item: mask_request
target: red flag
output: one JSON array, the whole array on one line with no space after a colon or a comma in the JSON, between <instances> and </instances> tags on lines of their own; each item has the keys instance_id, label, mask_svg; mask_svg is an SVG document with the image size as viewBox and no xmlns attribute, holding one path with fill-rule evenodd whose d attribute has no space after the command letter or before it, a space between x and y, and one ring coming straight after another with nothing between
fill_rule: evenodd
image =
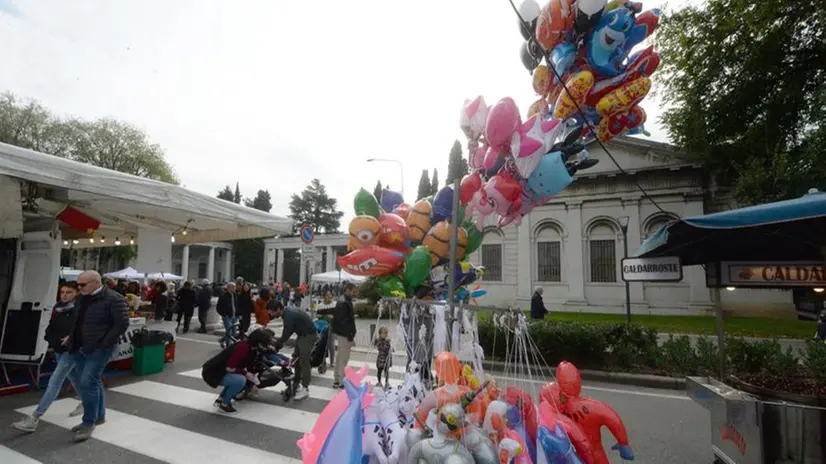
<instances>
[{"instance_id":1,"label":"red flag","mask_svg":"<svg viewBox=\"0 0 826 464\"><path fill-rule=\"evenodd\" d=\"M57 216L57 218L73 229L92 235L100 227L101 222L94 218L70 206L66 206Z\"/></svg>"}]
</instances>

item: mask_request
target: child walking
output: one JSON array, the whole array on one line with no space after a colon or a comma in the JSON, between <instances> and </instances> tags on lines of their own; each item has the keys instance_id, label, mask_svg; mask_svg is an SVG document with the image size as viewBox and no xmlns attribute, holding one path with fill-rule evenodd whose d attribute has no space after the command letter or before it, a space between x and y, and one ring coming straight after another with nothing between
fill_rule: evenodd
<instances>
[{"instance_id":1,"label":"child walking","mask_svg":"<svg viewBox=\"0 0 826 464\"><path fill-rule=\"evenodd\" d=\"M389 372L392 365L392 344L388 335L388 331L386 327L381 327L378 331L378 338L373 342L378 351L377 362L376 366L377 372L378 383L381 384L382 374L384 373L385 382L384 383L384 387L387 391L389 388Z\"/></svg>"}]
</instances>

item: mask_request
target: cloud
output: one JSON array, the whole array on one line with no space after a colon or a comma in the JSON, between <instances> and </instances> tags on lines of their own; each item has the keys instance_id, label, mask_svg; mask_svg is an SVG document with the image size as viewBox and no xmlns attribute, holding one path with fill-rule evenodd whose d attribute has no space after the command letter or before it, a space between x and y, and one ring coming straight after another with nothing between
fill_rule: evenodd
<instances>
[{"instance_id":1,"label":"cloud","mask_svg":"<svg viewBox=\"0 0 826 464\"><path fill-rule=\"evenodd\" d=\"M23 14L17 6L14 0L0 0L0 18L3 14L18 18L23 18Z\"/></svg>"},{"instance_id":2,"label":"cloud","mask_svg":"<svg viewBox=\"0 0 826 464\"><path fill-rule=\"evenodd\" d=\"M438 168L443 181L453 140L463 138L458 127L458 112L465 98L483 94L489 103L510 95L524 111L534 99L530 77L519 61L520 36L512 10L506 1L428 0L409 2L320 0L312 2L245 1L242 6L220 0L124 0L116 2L67 2L56 0L21 3L25 21L0 19L0 42L15 46L0 48L5 73L0 74L0 89L38 99L56 112L90 118L113 117L137 124L162 146L185 186L212 195L239 180L244 197L266 188L272 193L274 213L287 214L290 193L297 193L314 178L319 178L348 214L352 197L362 185L371 190L377 180L399 189L400 169L393 163L366 163L366 158L393 158L403 161L405 194L412 199L422 170ZM648 121L656 121L658 109L647 101ZM656 122L647 126L657 140L664 137ZM13 3L0 0L0 9Z\"/></svg>"}]
</instances>

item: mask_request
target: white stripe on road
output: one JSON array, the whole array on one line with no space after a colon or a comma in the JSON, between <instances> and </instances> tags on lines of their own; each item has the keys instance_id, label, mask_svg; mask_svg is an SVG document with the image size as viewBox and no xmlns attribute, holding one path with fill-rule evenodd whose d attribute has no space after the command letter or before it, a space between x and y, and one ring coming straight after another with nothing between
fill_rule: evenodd
<instances>
[{"instance_id":1,"label":"white stripe on road","mask_svg":"<svg viewBox=\"0 0 826 464\"><path fill-rule=\"evenodd\" d=\"M172 464L202 464L210 462L238 462L264 464L301 464L299 460L238 444L218 438L189 431L107 408L106 413L106 424L96 428L93 434L93 440L98 440L149 457ZM67 415L79 404L75 399L68 398L54 402L50 408L50 414L43 416L41 420L58 426L68 430L79 423L78 418L71 418ZM15 410L20 413L28 414L34 406Z\"/></svg>"},{"instance_id":2,"label":"white stripe on road","mask_svg":"<svg viewBox=\"0 0 826 464\"><path fill-rule=\"evenodd\" d=\"M323 386L311 385L310 390L309 388L311 398L327 401L331 400L341 391L339 390ZM201 379L201 369L187 371L178 373L180 375L188 377ZM314 376L318 377L320 375L314 372Z\"/></svg>"},{"instance_id":3,"label":"white stripe on road","mask_svg":"<svg viewBox=\"0 0 826 464\"><path fill-rule=\"evenodd\" d=\"M141 381L111 389L111 391L125 394L209 413L225 415L212 405L216 398L216 394L150 381ZM272 427L304 433L312 429L319 414L263 403L248 406L239 404L236 412L231 417Z\"/></svg>"},{"instance_id":4,"label":"white stripe on road","mask_svg":"<svg viewBox=\"0 0 826 464\"><path fill-rule=\"evenodd\" d=\"M38 461L7 447L0 445L0 463L19 464L42 464L41 461Z\"/></svg>"}]
</instances>

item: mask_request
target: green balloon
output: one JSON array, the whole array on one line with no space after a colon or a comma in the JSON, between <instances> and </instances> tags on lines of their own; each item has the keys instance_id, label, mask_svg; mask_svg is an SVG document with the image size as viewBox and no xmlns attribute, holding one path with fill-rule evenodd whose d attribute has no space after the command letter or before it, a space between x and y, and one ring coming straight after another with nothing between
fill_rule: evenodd
<instances>
[{"instance_id":1,"label":"green balloon","mask_svg":"<svg viewBox=\"0 0 826 464\"><path fill-rule=\"evenodd\" d=\"M405 259L404 272L404 287L411 291L416 288L430 276L431 266L431 257L430 252L427 247L421 245L414 248Z\"/></svg>"},{"instance_id":2,"label":"green balloon","mask_svg":"<svg viewBox=\"0 0 826 464\"><path fill-rule=\"evenodd\" d=\"M362 188L359 191L355 197L354 202L355 215L364 215L378 218L381 213L381 209L377 200L373 194Z\"/></svg>"},{"instance_id":3,"label":"green balloon","mask_svg":"<svg viewBox=\"0 0 826 464\"><path fill-rule=\"evenodd\" d=\"M378 290L380 296L391 298L402 298L407 297L401 279L395 275L386 275L378 278L376 283Z\"/></svg>"},{"instance_id":4,"label":"green balloon","mask_svg":"<svg viewBox=\"0 0 826 464\"><path fill-rule=\"evenodd\" d=\"M465 225L465 229L467 233L467 244L465 256L468 256L475 251L481 246L483 240L484 234L483 232L478 230L474 225Z\"/></svg>"}]
</instances>

